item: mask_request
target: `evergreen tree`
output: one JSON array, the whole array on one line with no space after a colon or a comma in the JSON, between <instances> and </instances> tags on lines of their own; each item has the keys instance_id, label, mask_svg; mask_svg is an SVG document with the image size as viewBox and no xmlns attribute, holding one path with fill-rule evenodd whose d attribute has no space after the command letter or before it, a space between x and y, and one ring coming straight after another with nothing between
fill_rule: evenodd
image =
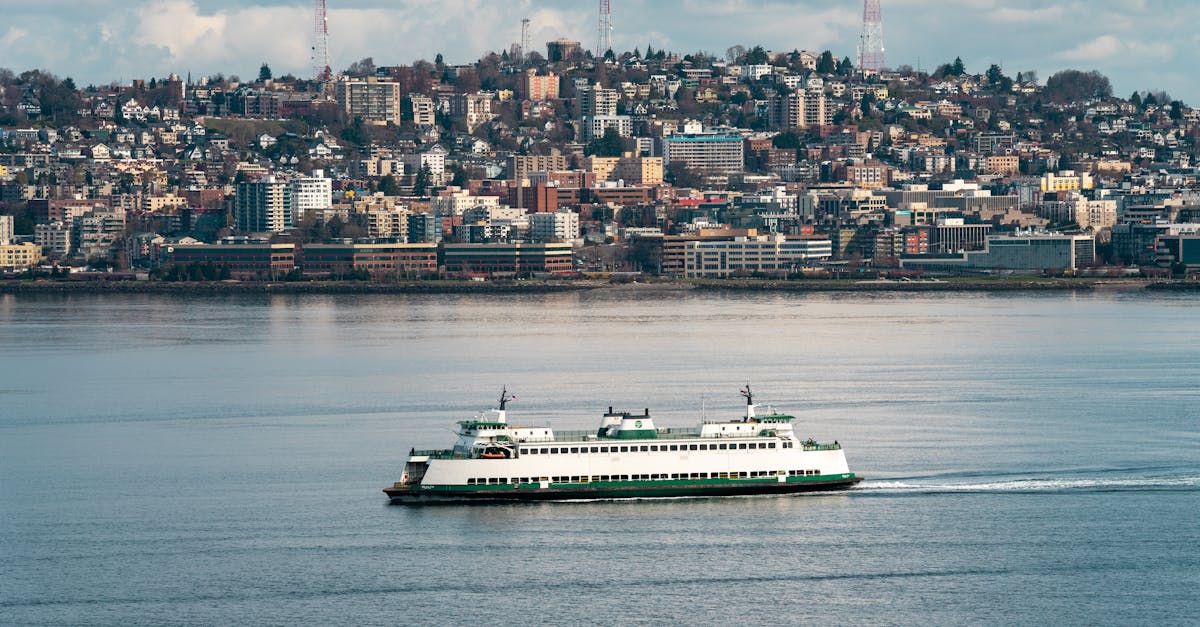
<instances>
[{"instance_id":1,"label":"evergreen tree","mask_svg":"<svg viewBox=\"0 0 1200 627\"><path fill-rule=\"evenodd\" d=\"M258 75L258 82L263 82L271 80L273 77L272 72L268 64L264 62L260 67Z\"/></svg>"},{"instance_id":2,"label":"evergreen tree","mask_svg":"<svg viewBox=\"0 0 1200 627\"><path fill-rule=\"evenodd\" d=\"M961 57L956 57L949 69L948 75L960 77L966 74L966 70L965 65Z\"/></svg>"},{"instance_id":3,"label":"evergreen tree","mask_svg":"<svg viewBox=\"0 0 1200 627\"><path fill-rule=\"evenodd\" d=\"M387 175L380 178L378 187L378 191L387 196L394 196L399 195L400 191L399 187L395 179L392 175Z\"/></svg>"},{"instance_id":4,"label":"evergreen tree","mask_svg":"<svg viewBox=\"0 0 1200 627\"><path fill-rule=\"evenodd\" d=\"M830 50L825 50L819 58L817 65L816 71L821 74L832 74L836 72L837 68L836 62Z\"/></svg>"},{"instance_id":5,"label":"evergreen tree","mask_svg":"<svg viewBox=\"0 0 1200 627\"><path fill-rule=\"evenodd\" d=\"M413 187L413 194L419 196L425 195L432 183L432 173L427 163L422 165L416 176Z\"/></svg>"},{"instance_id":6,"label":"evergreen tree","mask_svg":"<svg viewBox=\"0 0 1200 627\"><path fill-rule=\"evenodd\" d=\"M1141 108L1143 103L1139 92L1134 91L1130 98L1129 97L1129 102L1136 107Z\"/></svg>"}]
</instances>

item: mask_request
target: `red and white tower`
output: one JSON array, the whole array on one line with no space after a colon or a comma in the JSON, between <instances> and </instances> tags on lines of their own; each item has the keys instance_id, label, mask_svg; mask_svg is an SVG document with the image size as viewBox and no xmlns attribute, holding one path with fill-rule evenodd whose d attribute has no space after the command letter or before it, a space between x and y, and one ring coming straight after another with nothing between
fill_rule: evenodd
<instances>
[{"instance_id":1,"label":"red and white tower","mask_svg":"<svg viewBox=\"0 0 1200 627\"><path fill-rule=\"evenodd\" d=\"M611 17L611 13L610 0L599 0L598 41L595 56L599 60L612 46L612 35L613 27Z\"/></svg>"},{"instance_id":2,"label":"red and white tower","mask_svg":"<svg viewBox=\"0 0 1200 627\"><path fill-rule=\"evenodd\" d=\"M313 80L321 82L330 80L332 72L329 64L328 47L328 21L326 5L326 0L315 0L315 13L313 37L312 54Z\"/></svg>"},{"instance_id":3,"label":"red and white tower","mask_svg":"<svg viewBox=\"0 0 1200 627\"><path fill-rule=\"evenodd\" d=\"M869 72L878 73L884 69L884 48L882 15L880 0L864 0L863 23L863 28L858 51L858 67L861 72Z\"/></svg>"}]
</instances>

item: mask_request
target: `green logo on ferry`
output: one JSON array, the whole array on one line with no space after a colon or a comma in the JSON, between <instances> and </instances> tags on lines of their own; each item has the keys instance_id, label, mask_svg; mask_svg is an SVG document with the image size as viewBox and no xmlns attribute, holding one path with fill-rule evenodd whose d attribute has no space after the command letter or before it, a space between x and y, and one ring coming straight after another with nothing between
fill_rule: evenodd
<instances>
[{"instance_id":1,"label":"green logo on ferry","mask_svg":"<svg viewBox=\"0 0 1200 627\"><path fill-rule=\"evenodd\" d=\"M641 428L643 424L641 420L639 420L635 422L635 426L638 428Z\"/></svg>"}]
</instances>

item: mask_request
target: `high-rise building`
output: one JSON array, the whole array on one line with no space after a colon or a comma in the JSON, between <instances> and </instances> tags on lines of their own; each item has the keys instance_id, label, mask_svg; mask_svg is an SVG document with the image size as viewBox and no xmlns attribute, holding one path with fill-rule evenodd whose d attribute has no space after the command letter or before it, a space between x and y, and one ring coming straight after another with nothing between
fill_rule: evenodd
<instances>
[{"instance_id":1,"label":"high-rise building","mask_svg":"<svg viewBox=\"0 0 1200 627\"><path fill-rule=\"evenodd\" d=\"M665 166L675 162L684 163L689 169L714 174L725 174L742 172L744 168L744 144L741 138L712 135L678 135L663 138L663 161Z\"/></svg>"},{"instance_id":2,"label":"high-rise building","mask_svg":"<svg viewBox=\"0 0 1200 627\"><path fill-rule=\"evenodd\" d=\"M436 124L436 118L434 101L429 97L421 95L412 95L410 99L412 110L414 124L418 126L432 126Z\"/></svg>"},{"instance_id":3,"label":"high-rise building","mask_svg":"<svg viewBox=\"0 0 1200 627\"><path fill-rule=\"evenodd\" d=\"M273 177L267 177L258 181L243 182L238 184L235 203L235 214L236 226L239 231L259 233L285 231L293 226L293 210L292 197L288 184Z\"/></svg>"},{"instance_id":4,"label":"high-rise building","mask_svg":"<svg viewBox=\"0 0 1200 627\"><path fill-rule=\"evenodd\" d=\"M289 183L289 192L292 198L293 213L297 219L301 218L310 211L321 211L332 207L332 179L325 178L323 170L315 170L312 177L300 177L292 179Z\"/></svg>"},{"instance_id":5,"label":"high-rise building","mask_svg":"<svg viewBox=\"0 0 1200 627\"><path fill-rule=\"evenodd\" d=\"M554 212L533 213L529 215L530 235L533 240L538 242L561 241L570 241L578 238L580 229L579 214L569 210L561 210Z\"/></svg>"},{"instance_id":6,"label":"high-rise building","mask_svg":"<svg viewBox=\"0 0 1200 627\"><path fill-rule=\"evenodd\" d=\"M491 108L492 94L484 92L469 94L456 94L450 98L450 116L457 122L465 126L467 132L471 133L479 126L496 117Z\"/></svg>"},{"instance_id":7,"label":"high-rise building","mask_svg":"<svg viewBox=\"0 0 1200 627\"><path fill-rule=\"evenodd\" d=\"M363 79L347 77L342 77L335 83L335 99L350 119L361 118L364 122L376 124L392 124L399 125L401 121L401 94L399 82L383 80L373 77Z\"/></svg>"},{"instance_id":8,"label":"high-rise building","mask_svg":"<svg viewBox=\"0 0 1200 627\"><path fill-rule=\"evenodd\" d=\"M619 92L615 89L604 88L598 83L584 90L580 90L579 96L580 108L580 117L584 118L596 116L615 116L617 112L617 105L619 98Z\"/></svg>"},{"instance_id":9,"label":"high-rise building","mask_svg":"<svg viewBox=\"0 0 1200 627\"><path fill-rule=\"evenodd\" d=\"M431 213L416 213L407 216L407 242L412 243L436 243L442 240L441 218Z\"/></svg>"},{"instance_id":10,"label":"high-rise building","mask_svg":"<svg viewBox=\"0 0 1200 627\"><path fill-rule=\"evenodd\" d=\"M538 75L536 69L530 69L525 72L524 83L524 97L528 100L537 102L556 99L559 97L560 77L553 72L544 75Z\"/></svg>"},{"instance_id":11,"label":"high-rise building","mask_svg":"<svg viewBox=\"0 0 1200 627\"><path fill-rule=\"evenodd\" d=\"M14 236L14 217L10 215L0 215L0 245L6 245L11 243Z\"/></svg>"},{"instance_id":12,"label":"high-rise building","mask_svg":"<svg viewBox=\"0 0 1200 627\"><path fill-rule=\"evenodd\" d=\"M797 90L788 94L778 95L771 98L768 118L772 128L783 130L797 128L808 128L814 126L828 125L831 121L831 108L827 106L826 97L822 90Z\"/></svg>"}]
</instances>

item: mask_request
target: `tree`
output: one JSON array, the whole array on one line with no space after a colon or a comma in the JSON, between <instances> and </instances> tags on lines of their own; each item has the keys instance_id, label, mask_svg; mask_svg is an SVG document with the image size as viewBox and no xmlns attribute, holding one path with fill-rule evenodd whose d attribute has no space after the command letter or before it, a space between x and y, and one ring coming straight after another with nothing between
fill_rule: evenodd
<instances>
[{"instance_id":1,"label":"tree","mask_svg":"<svg viewBox=\"0 0 1200 627\"><path fill-rule=\"evenodd\" d=\"M424 196L432 183L432 172L428 164L423 164L415 177L413 188L413 194L417 196Z\"/></svg>"},{"instance_id":2,"label":"tree","mask_svg":"<svg viewBox=\"0 0 1200 627\"><path fill-rule=\"evenodd\" d=\"M603 136L595 138L586 145L585 150L585 154L603 157L620 157L623 153L627 151L625 141L619 134L616 129L610 127L605 129Z\"/></svg>"},{"instance_id":3,"label":"tree","mask_svg":"<svg viewBox=\"0 0 1200 627\"><path fill-rule=\"evenodd\" d=\"M837 63L832 54L831 51L827 50L823 52L818 61L816 71L821 74L834 74L837 70Z\"/></svg>"},{"instance_id":4,"label":"tree","mask_svg":"<svg viewBox=\"0 0 1200 627\"><path fill-rule=\"evenodd\" d=\"M354 62L346 69L345 74L358 77L365 77L373 75L376 71L376 67L372 57L366 57Z\"/></svg>"},{"instance_id":5,"label":"tree","mask_svg":"<svg viewBox=\"0 0 1200 627\"><path fill-rule=\"evenodd\" d=\"M839 64L837 69L837 73L842 76L851 76L854 72L854 66L849 57L845 57Z\"/></svg>"},{"instance_id":6,"label":"tree","mask_svg":"<svg viewBox=\"0 0 1200 627\"><path fill-rule=\"evenodd\" d=\"M768 55L764 48L760 45L756 46L746 53L745 59L745 63L749 65L759 65L767 63L769 59Z\"/></svg>"},{"instance_id":7,"label":"tree","mask_svg":"<svg viewBox=\"0 0 1200 627\"><path fill-rule=\"evenodd\" d=\"M664 172L664 180L676 187L700 188L703 184L703 178L693 170L688 167L685 162L677 160L673 160L666 168Z\"/></svg>"},{"instance_id":8,"label":"tree","mask_svg":"<svg viewBox=\"0 0 1200 627\"><path fill-rule=\"evenodd\" d=\"M948 75L958 77L964 76L966 73L965 65L961 57L956 57L954 61L950 66Z\"/></svg>"},{"instance_id":9,"label":"tree","mask_svg":"<svg viewBox=\"0 0 1200 627\"><path fill-rule=\"evenodd\" d=\"M273 77L272 72L268 64L264 62L260 67L258 77L258 82L264 82L272 80Z\"/></svg>"},{"instance_id":10,"label":"tree","mask_svg":"<svg viewBox=\"0 0 1200 627\"><path fill-rule=\"evenodd\" d=\"M777 135L772 138L772 145L778 149L799 149L801 146L801 138L793 131L787 131Z\"/></svg>"},{"instance_id":11,"label":"tree","mask_svg":"<svg viewBox=\"0 0 1200 627\"><path fill-rule=\"evenodd\" d=\"M986 76L989 84L995 89L1000 92L1010 92L1012 89L1013 81L1003 74L1001 67L996 64L992 64L987 71Z\"/></svg>"},{"instance_id":12,"label":"tree","mask_svg":"<svg viewBox=\"0 0 1200 627\"><path fill-rule=\"evenodd\" d=\"M1067 103L1086 100L1111 97L1112 89L1109 79L1095 70L1087 72L1072 69L1059 72L1050 77L1047 81L1044 91L1045 96L1053 101Z\"/></svg>"},{"instance_id":13,"label":"tree","mask_svg":"<svg viewBox=\"0 0 1200 627\"><path fill-rule=\"evenodd\" d=\"M387 196L396 196L400 194L400 189L395 179L392 175L386 175L380 178L377 190Z\"/></svg>"},{"instance_id":14,"label":"tree","mask_svg":"<svg viewBox=\"0 0 1200 627\"><path fill-rule=\"evenodd\" d=\"M1140 108L1142 107L1142 99L1140 93L1135 90L1129 99L1129 102L1134 106Z\"/></svg>"}]
</instances>

